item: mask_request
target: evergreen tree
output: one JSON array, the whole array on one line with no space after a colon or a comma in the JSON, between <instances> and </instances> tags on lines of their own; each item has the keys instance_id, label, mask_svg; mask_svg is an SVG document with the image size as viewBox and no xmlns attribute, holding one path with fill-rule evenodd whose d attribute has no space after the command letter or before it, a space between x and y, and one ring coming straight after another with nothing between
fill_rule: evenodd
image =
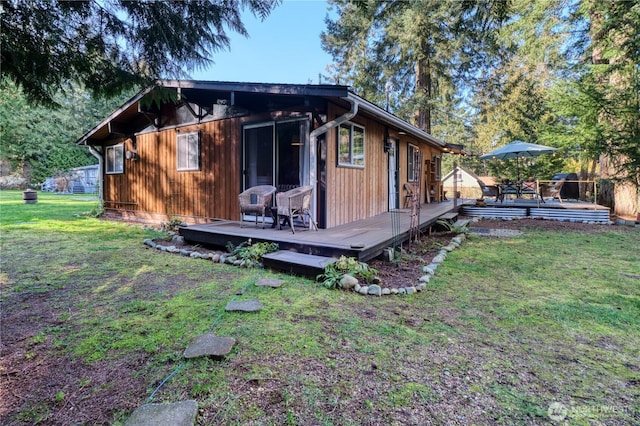
<instances>
[{"instance_id":1,"label":"evergreen tree","mask_svg":"<svg viewBox=\"0 0 640 426\"><path fill-rule=\"evenodd\" d=\"M334 21L327 19L327 30L322 34L323 48L333 56L335 62L334 79L341 83L353 86L360 94L377 103L386 106L400 116L413 119L414 123L428 132L432 132L432 123L450 121L446 115L459 105L462 88L468 88L480 69L488 65L487 53L498 49L493 32L507 16L508 2L503 0L446 2L437 0L403 1L399 0L382 2L372 0L362 1L335 0L330 2L337 10L339 17Z\"/></svg>"},{"instance_id":2,"label":"evergreen tree","mask_svg":"<svg viewBox=\"0 0 640 426\"><path fill-rule=\"evenodd\" d=\"M50 105L56 105L54 97L59 90L66 90L70 82L79 83L93 95L109 97L135 87L148 86L160 78L182 78L190 71L209 64L213 53L230 46L227 29L246 35L246 31L240 19L240 8L245 8L264 19L277 4L277 0L191 1L142 2L121 0L90 1L31 0L6 0L1 3L0 23L1 39L1 76L9 78L23 90L29 102Z\"/></svg>"},{"instance_id":3,"label":"evergreen tree","mask_svg":"<svg viewBox=\"0 0 640 426\"><path fill-rule=\"evenodd\" d=\"M96 163L96 159L86 149L73 144L83 133L87 129L93 126L126 100L133 93L126 93L109 100L95 100L87 92L74 87L69 87L65 95L59 94L52 99L62 107L54 109L31 105L25 96L13 82L5 79L0 82L0 159L9 163L14 174L25 178L32 184L40 183L46 178L62 170Z\"/></svg>"}]
</instances>

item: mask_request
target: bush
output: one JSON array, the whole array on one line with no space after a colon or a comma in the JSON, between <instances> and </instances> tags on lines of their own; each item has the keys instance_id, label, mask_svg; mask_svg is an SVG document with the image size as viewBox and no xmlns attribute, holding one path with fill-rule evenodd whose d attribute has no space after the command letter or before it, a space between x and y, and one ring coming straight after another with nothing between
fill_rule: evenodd
<instances>
[{"instance_id":1,"label":"bush","mask_svg":"<svg viewBox=\"0 0 640 426\"><path fill-rule=\"evenodd\" d=\"M376 276L378 272L375 268L370 268L367 264L352 257L341 256L337 261L327 266L323 274L318 275L316 278L318 281L322 281L323 285L328 288L341 288L340 281L345 274L349 274L358 279L368 283L372 281Z\"/></svg>"},{"instance_id":2,"label":"bush","mask_svg":"<svg viewBox=\"0 0 640 426\"><path fill-rule=\"evenodd\" d=\"M262 242L254 244L253 245L251 239L246 241L235 247L230 243L226 246L229 252L240 260L244 262L243 264L248 267L261 265L262 257L266 254L280 250L277 243Z\"/></svg>"}]
</instances>

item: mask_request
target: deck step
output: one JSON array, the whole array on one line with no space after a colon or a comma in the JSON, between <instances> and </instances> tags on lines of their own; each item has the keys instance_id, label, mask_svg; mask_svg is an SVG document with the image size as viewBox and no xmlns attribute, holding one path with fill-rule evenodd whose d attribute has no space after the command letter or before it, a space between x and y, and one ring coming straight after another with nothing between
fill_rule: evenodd
<instances>
[{"instance_id":1,"label":"deck step","mask_svg":"<svg viewBox=\"0 0 640 426\"><path fill-rule=\"evenodd\" d=\"M442 220L447 221L452 223L457 221L458 213L454 212L450 212L443 214L438 217L439 220Z\"/></svg>"},{"instance_id":2,"label":"deck step","mask_svg":"<svg viewBox=\"0 0 640 426\"><path fill-rule=\"evenodd\" d=\"M283 250L271 253L263 255L263 263L265 267L301 275L314 277L324 272L326 266L336 261L336 259L328 257L298 253L293 251Z\"/></svg>"}]
</instances>

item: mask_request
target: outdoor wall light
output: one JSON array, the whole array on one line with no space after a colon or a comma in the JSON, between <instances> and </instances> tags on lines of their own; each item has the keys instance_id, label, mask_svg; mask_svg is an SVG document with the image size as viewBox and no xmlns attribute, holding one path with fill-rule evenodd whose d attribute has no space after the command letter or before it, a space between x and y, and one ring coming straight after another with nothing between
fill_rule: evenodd
<instances>
[{"instance_id":1,"label":"outdoor wall light","mask_svg":"<svg viewBox=\"0 0 640 426\"><path fill-rule=\"evenodd\" d=\"M136 150L127 150L125 154L126 159L129 160L133 161L137 161L139 158L138 154Z\"/></svg>"}]
</instances>

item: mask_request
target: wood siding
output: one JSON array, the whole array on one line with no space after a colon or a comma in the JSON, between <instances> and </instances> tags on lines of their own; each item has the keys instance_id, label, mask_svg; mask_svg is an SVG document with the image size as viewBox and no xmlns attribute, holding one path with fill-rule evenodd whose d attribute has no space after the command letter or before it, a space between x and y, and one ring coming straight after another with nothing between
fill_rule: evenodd
<instances>
[{"instance_id":1,"label":"wood siding","mask_svg":"<svg viewBox=\"0 0 640 426\"><path fill-rule=\"evenodd\" d=\"M135 216L156 219L180 217L197 222L219 219L237 219L239 215L237 198L240 188L240 132L241 126L239 118L223 120L141 134L136 137L137 150L139 157L138 161L125 160L124 174L105 175L105 187L104 196L106 207L127 211ZM184 133L200 131L201 166L199 171L177 171L176 156L176 139L178 132ZM125 143L125 151L133 149L133 141L129 139Z\"/></svg>"},{"instance_id":2,"label":"wood siding","mask_svg":"<svg viewBox=\"0 0 640 426\"><path fill-rule=\"evenodd\" d=\"M327 176L326 219L327 229L377 215L388 211L389 201L388 162L388 155L384 150L385 126L374 119L366 117L361 114L349 121L365 128L365 167L361 168L338 166L337 157L337 129L332 129L326 134L327 152ZM432 155L441 155L441 151L428 145L398 134L390 130L390 136L400 140L398 154L398 161L399 165L398 178L399 201L402 208L404 193L402 184L407 183L407 147L409 143L418 146L422 152L424 160L430 160ZM347 111L331 103L328 109L330 119L334 119ZM428 171L423 163L423 176Z\"/></svg>"},{"instance_id":3,"label":"wood siding","mask_svg":"<svg viewBox=\"0 0 640 426\"><path fill-rule=\"evenodd\" d=\"M273 113L262 112L252 115L183 126L138 134L135 139L135 147L139 157L138 161L125 160L124 173L104 175L104 199L107 212L158 222L178 217L188 222L201 223L218 219L239 220L239 210L237 196L241 189L242 155L242 124L273 120ZM388 155L384 150L386 127L376 119L359 113L351 122L365 128L365 168L337 166L337 129L330 129L324 137L327 151L326 172L326 196L324 208L326 220L325 227L330 228L378 215L388 211L389 202L388 175ZM200 131L201 166L199 171L177 171L176 151L177 147L177 134ZM430 160L432 155L442 155L438 149L390 129L390 136L400 140L397 156L399 168L398 175L399 204L402 208L404 196L403 184L407 182L407 147L409 142L419 147L426 161ZM327 107L327 120L332 120L348 111L344 108L330 102ZM134 141L128 138L125 142L125 151L134 149ZM423 163L422 184L424 188L428 170Z\"/></svg>"}]
</instances>

